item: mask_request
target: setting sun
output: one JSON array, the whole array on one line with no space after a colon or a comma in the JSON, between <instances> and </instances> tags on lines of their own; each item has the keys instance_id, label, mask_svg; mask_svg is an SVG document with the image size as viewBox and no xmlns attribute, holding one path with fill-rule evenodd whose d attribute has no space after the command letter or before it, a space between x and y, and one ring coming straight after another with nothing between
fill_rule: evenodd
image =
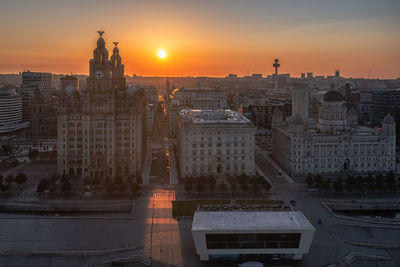
<instances>
[{"instance_id":1,"label":"setting sun","mask_svg":"<svg viewBox=\"0 0 400 267\"><path fill-rule=\"evenodd\" d=\"M163 59L163 58L167 57L165 56L167 55L165 50L161 49L162 50L158 50L157 54L159 58Z\"/></svg>"}]
</instances>

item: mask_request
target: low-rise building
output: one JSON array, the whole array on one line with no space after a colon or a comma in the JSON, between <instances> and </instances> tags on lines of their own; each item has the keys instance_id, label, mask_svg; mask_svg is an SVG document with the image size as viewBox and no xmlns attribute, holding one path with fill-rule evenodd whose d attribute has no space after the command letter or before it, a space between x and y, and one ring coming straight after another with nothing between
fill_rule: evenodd
<instances>
[{"instance_id":1,"label":"low-rise building","mask_svg":"<svg viewBox=\"0 0 400 267\"><path fill-rule=\"evenodd\" d=\"M274 207L263 205L248 205L244 206L236 205L202 205L195 213L191 230L197 254L200 256L200 260L205 261L217 259L226 259L240 261L244 261L257 259L266 260L274 259L301 260L303 255L309 251L315 231L315 229L305 216L299 211L293 211L286 207Z\"/></svg>"}]
</instances>

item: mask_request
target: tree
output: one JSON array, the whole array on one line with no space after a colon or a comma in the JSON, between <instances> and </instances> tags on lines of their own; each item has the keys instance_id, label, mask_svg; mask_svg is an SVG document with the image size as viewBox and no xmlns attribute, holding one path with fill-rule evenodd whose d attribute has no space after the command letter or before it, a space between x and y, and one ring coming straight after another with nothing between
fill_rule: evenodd
<instances>
[{"instance_id":1,"label":"tree","mask_svg":"<svg viewBox=\"0 0 400 267\"><path fill-rule=\"evenodd\" d=\"M11 184L14 180L14 176L11 174L10 174L5 178L5 182L8 184Z\"/></svg>"},{"instance_id":2,"label":"tree","mask_svg":"<svg viewBox=\"0 0 400 267\"><path fill-rule=\"evenodd\" d=\"M312 176L310 172L307 176L306 181L306 182L309 188L311 185L313 185L314 181L313 177Z\"/></svg>"},{"instance_id":3,"label":"tree","mask_svg":"<svg viewBox=\"0 0 400 267\"><path fill-rule=\"evenodd\" d=\"M131 183L130 189L131 193L135 194L136 193L140 191L140 186L139 184L134 182L135 183Z\"/></svg>"},{"instance_id":4,"label":"tree","mask_svg":"<svg viewBox=\"0 0 400 267\"><path fill-rule=\"evenodd\" d=\"M91 184L91 180L89 176L85 176L83 180L84 184L86 185L90 185Z\"/></svg>"},{"instance_id":5,"label":"tree","mask_svg":"<svg viewBox=\"0 0 400 267\"><path fill-rule=\"evenodd\" d=\"M0 185L4 184L3 183L3 177L4 179L3 175L0 174Z\"/></svg>"},{"instance_id":6,"label":"tree","mask_svg":"<svg viewBox=\"0 0 400 267\"><path fill-rule=\"evenodd\" d=\"M219 186L219 190L223 191L223 192L227 191L227 187L225 183L223 181Z\"/></svg>"},{"instance_id":7,"label":"tree","mask_svg":"<svg viewBox=\"0 0 400 267\"><path fill-rule=\"evenodd\" d=\"M237 187L235 183L233 181L231 184L231 191L232 195L235 195L237 191Z\"/></svg>"},{"instance_id":8,"label":"tree","mask_svg":"<svg viewBox=\"0 0 400 267\"><path fill-rule=\"evenodd\" d=\"M136 179L137 179L137 183L139 184L143 184L143 181L141 175L139 174Z\"/></svg>"},{"instance_id":9,"label":"tree","mask_svg":"<svg viewBox=\"0 0 400 267\"><path fill-rule=\"evenodd\" d=\"M323 184L324 180L323 179L320 175L316 175L314 179L315 179L315 183L318 187Z\"/></svg>"},{"instance_id":10,"label":"tree","mask_svg":"<svg viewBox=\"0 0 400 267\"><path fill-rule=\"evenodd\" d=\"M371 190L375 190L375 180L371 174L372 173L369 173L366 179L366 185L367 189Z\"/></svg>"},{"instance_id":11,"label":"tree","mask_svg":"<svg viewBox=\"0 0 400 267\"><path fill-rule=\"evenodd\" d=\"M110 182L107 186L107 192L109 193L113 193L116 189L116 187L114 183L112 182Z\"/></svg>"},{"instance_id":12,"label":"tree","mask_svg":"<svg viewBox=\"0 0 400 267\"><path fill-rule=\"evenodd\" d=\"M193 185L191 181L187 180L186 179L184 185L184 189L186 192L190 192L193 188Z\"/></svg>"},{"instance_id":13,"label":"tree","mask_svg":"<svg viewBox=\"0 0 400 267\"><path fill-rule=\"evenodd\" d=\"M268 192L269 192L272 186L271 185L268 181L264 181L266 182L263 184L264 189Z\"/></svg>"},{"instance_id":14,"label":"tree","mask_svg":"<svg viewBox=\"0 0 400 267\"><path fill-rule=\"evenodd\" d=\"M26 182L27 180L27 176L23 173L18 173L16 177L15 178L15 182L20 185Z\"/></svg>"},{"instance_id":15,"label":"tree","mask_svg":"<svg viewBox=\"0 0 400 267\"><path fill-rule=\"evenodd\" d=\"M212 192L214 191L216 183L216 181L215 177L212 176L208 178L208 182L211 193Z\"/></svg>"},{"instance_id":16,"label":"tree","mask_svg":"<svg viewBox=\"0 0 400 267\"><path fill-rule=\"evenodd\" d=\"M11 185L9 184L5 184L7 185L1 185L1 191L4 192L9 191L11 189Z\"/></svg>"},{"instance_id":17,"label":"tree","mask_svg":"<svg viewBox=\"0 0 400 267\"><path fill-rule=\"evenodd\" d=\"M39 183L37 186L37 188L36 192L41 193L48 189L50 185L50 183L48 179L47 178L43 178Z\"/></svg>"},{"instance_id":18,"label":"tree","mask_svg":"<svg viewBox=\"0 0 400 267\"><path fill-rule=\"evenodd\" d=\"M396 182L395 179L394 175L392 171L390 171L386 176L386 183L389 188L393 189Z\"/></svg>"},{"instance_id":19,"label":"tree","mask_svg":"<svg viewBox=\"0 0 400 267\"><path fill-rule=\"evenodd\" d=\"M200 181L199 180L196 184L196 190L198 193L202 193L205 189L204 182Z\"/></svg>"},{"instance_id":20,"label":"tree","mask_svg":"<svg viewBox=\"0 0 400 267\"><path fill-rule=\"evenodd\" d=\"M28 157L32 160L38 157L39 155L39 151L35 149L34 150L30 150L28 154Z\"/></svg>"},{"instance_id":21,"label":"tree","mask_svg":"<svg viewBox=\"0 0 400 267\"><path fill-rule=\"evenodd\" d=\"M382 187L384 183L384 178L382 174L383 173L379 173L376 177L375 182L376 182L376 186L378 189L382 188Z\"/></svg>"},{"instance_id":22,"label":"tree","mask_svg":"<svg viewBox=\"0 0 400 267\"><path fill-rule=\"evenodd\" d=\"M333 189L337 192L342 192L343 188L342 181L341 183L341 178L338 178L333 184Z\"/></svg>"},{"instance_id":23,"label":"tree","mask_svg":"<svg viewBox=\"0 0 400 267\"><path fill-rule=\"evenodd\" d=\"M329 177L323 184L324 189L326 190L330 190L331 186L331 180Z\"/></svg>"},{"instance_id":24,"label":"tree","mask_svg":"<svg viewBox=\"0 0 400 267\"><path fill-rule=\"evenodd\" d=\"M249 186L247 182L241 184L241 189L245 192L247 192L249 190Z\"/></svg>"},{"instance_id":25,"label":"tree","mask_svg":"<svg viewBox=\"0 0 400 267\"><path fill-rule=\"evenodd\" d=\"M256 183L253 183L251 189L252 187L252 192L256 195L258 192L259 194L261 187L260 189L260 184Z\"/></svg>"},{"instance_id":26,"label":"tree","mask_svg":"<svg viewBox=\"0 0 400 267\"><path fill-rule=\"evenodd\" d=\"M69 182L69 178L70 179L67 174L62 174L61 179L61 183L65 183Z\"/></svg>"},{"instance_id":27,"label":"tree","mask_svg":"<svg viewBox=\"0 0 400 267\"><path fill-rule=\"evenodd\" d=\"M127 186L125 182L123 181L120 182L122 183L119 183L117 187L118 191L122 193L123 191L124 193L127 188Z\"/></svg>"},{"instance_id":28,"label":"tree","mask_svg":"<svg viewBox=\"0 0 400 267\"><path fill-rule=\"evenodd\" d=\"M63 193L71 191L72 187L72 184L69 182L64 182L66 183L62 183L61 186L60 191Z\"/></svg>"}]
</instances>

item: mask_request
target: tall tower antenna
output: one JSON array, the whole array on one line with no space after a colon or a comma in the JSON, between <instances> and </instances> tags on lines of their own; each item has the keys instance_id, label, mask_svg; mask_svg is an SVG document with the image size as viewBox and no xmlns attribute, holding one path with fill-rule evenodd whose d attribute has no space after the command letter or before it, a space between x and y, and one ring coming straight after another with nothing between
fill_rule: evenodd
<instances>
[{"instance_id":1,"label":"tall tower antenna","mask_svg":"<svg viewBox=\"0 0 400 267\"><path fill-rule=\"evenodd\" d=\"M274 61L273 67L275 68L274 81L274 88L276 92L278 89L278 68L280 67L279 60L277 57Z\"/></svg>"}]
</instances>

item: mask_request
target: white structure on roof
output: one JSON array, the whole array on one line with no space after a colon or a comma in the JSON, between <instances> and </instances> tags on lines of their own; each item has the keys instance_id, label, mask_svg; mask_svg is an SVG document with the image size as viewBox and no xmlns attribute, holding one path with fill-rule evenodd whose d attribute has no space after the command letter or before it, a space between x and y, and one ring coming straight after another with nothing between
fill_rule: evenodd
<instances>
[{"instance_id":1,"label":"white structure on roof","mask_svg":"<svg viewBox=\"0 0 400 267\"><path fill-rule=\"evenodd\" d=\"M237 260L247 259L255 254L264 259L276 258L276 257L295 260L300 260L304 254L308 253L313 237L315 229L303 214L299 211L290 211L285 210L281 211L254 209L241 210L229 209L228 210L220 209L215 211L205 210L200 208L195 213L191 231L194 241L197 254L200 256L200 260L204 261L221 258L230 257Z\"/></svg>"},{"instance_id":2,"label":"white structure on roof","mask_svg":"<svg viewBox=\"0 0 400 267\"><path fill-rule=\"evenodd\" d=\"M255 174L254 153L254 144L255 128L251 121L239 113L231 110L181 110L178 115L178 123L177 146L178 158L180 173L182 177L193 177L217 175L239 175L244 174L251 175Z\"/></svg>"},{"instance_id":3,"label":"white structure on roof","mask_svg":"<svg viewBox=\"0 0 400 267\"><path fill-rule=\"evenodd\" d=\"M357 112L353 109L347 110L343 96L332 88L324 95L318 122L303 119L300 113L293 113L291 118L285 121L276 119L272 129L272 156L281 166L285 170L292 175L321 174L333 174L359 172L387 172L395 170L395 147L396 141L395 122L389 113L382 122L382 129L375 129L359 125Z\"/></svg>"}]
</instances>

